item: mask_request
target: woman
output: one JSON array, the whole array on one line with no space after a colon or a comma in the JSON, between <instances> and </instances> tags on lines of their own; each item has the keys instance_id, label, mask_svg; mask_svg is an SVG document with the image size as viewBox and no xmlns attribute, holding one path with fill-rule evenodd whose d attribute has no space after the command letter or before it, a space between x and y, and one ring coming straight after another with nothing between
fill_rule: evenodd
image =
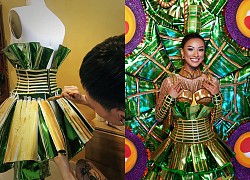
<instances>
[{"instance_id":1,"label":"woman","mask_svg":"<svg viewBox=\"0 0 250 180\"><path fill-rule=\"evenodd\" d=\"M205 46L204 39L198 34L192 33L186 35L182 41L181 46L181 53L184 60L184 65L178 74L172 74L163 81L160 91L159 99L156 106L156 118L158 121L169 120L168 124L173 127L169 135L153 153L151 157L154 162L154 166L158 173L152 173L148 174L148 179L196 179L219 179L222 177L229 179L233 178L233 168L231 162L231 158L235 155L224 142L217 136L213 130L213 124L221 115L221 111L222 97L220 92L219 81L214 77L201 71L201 64L204 60L205 50Z\"/></svg>"}]
</instances>

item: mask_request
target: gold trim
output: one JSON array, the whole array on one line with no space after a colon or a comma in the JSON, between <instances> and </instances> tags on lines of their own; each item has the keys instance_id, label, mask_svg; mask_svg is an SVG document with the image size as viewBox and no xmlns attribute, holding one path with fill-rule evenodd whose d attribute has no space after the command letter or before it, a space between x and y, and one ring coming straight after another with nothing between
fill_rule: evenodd
<instances>
[{"instance_id":1,"label":"gold trim","mask_svg":"<svg viewBox=\"0 0 250 180\"><path fill-rule=\"evenodd\" d=\"M55 115L51 106L48 101L44 100L39 100L41 101L38 101L40 107L46 124L48 128L49 132L54 143L57 151L66 151L66 147L63 135L61 131L60 127L58 123Z\"/></svg>"},{"instance_id":2,"label":"gold trim","mask_svg":"<svg viewBox=\"0 0 250 180\"><path fill-rule=\"evenodd\" d=\"M17 102L14 113L11 126L10 133L8 140L5 157L4 158L4 162L10 162L26 160L37 160L38 146L38 123L39 119L38 110L38 105L37 101L33 100L17 100Z\"/></svg>"},{"instance_id":3,"label":"gold trim","mask_svg":"<svg viewBox=\"0 0 250 180\"><path fill-rule=\"evenodd\" d=\"M6 119L8 116L11 110L17 99L12 97L8 98L0 105L0 127L2 127L2 126L6 120Z\"/></svg>"},{"instance_id":4,"label":"gold trim","mask_svg":"<svg viewBox=\"0 0 250 180\"><path fill-rule=\"evenodd\" d=\"M158 0L158 3L161 7L166 8L172 7L177 1L178 0L172 0L168 2L166 2L163 0Z\"/></svg>"},{"instance_id":5,"label":"gold trim","mask_svg":"<svg viewBox=\"0 0 250 180\"><path fill-rule=\"evenodd\" d=\"M180 71L179 74L180 76L190 79L194 79L199 77L202 76L203 73L202 72L200 69L197 69L192 72L191 72L187 70L183 67Z\"/></svg>"},{"instance_id":6,"label":"gold trim","mask_svg":"<svg viewBox=\"0 0 250 180\"><path fill-rule=\"evenodd\" d=\"M210 139L215 135L213 131L212 132L211 124L208 118L200 118L202 119L186 120L180 119L176 119L174 122L174 129L171 133L169 137L175 141L179 142L192 143L198 143L206 141Z\"/></svg>"},{"instance_id":7,"label":"gold trim","mask_svg":"<svg viewBox=\"0 0 250 180\"><path fill-rule=\"evenodd\" d=\"M69 102L63 98L61 98L57 100L57 101L59 105L64 112L65 115L69 122L75 130L78 135L82 141L83 142L85 143L89 141L92 137L93 136L89 129L83 122L83 121L74 110L70 107ZM95 129L89 124L88 124L93 130Z\"/></svg>"},{"instance_id":8,"label":"gold trim","mask_svg":"<svg viewBox=\"0 0 250 180\"><path fill-rule=\"evenodd\" d=\"M53 69L33 70L24 70L16 69L17 79L17 84L14 90L14 93L21 94L47 94L54 94L58 93L59 89L57 86L56 77L56 75L57 71Z\"/></svg>"}]
</instances>

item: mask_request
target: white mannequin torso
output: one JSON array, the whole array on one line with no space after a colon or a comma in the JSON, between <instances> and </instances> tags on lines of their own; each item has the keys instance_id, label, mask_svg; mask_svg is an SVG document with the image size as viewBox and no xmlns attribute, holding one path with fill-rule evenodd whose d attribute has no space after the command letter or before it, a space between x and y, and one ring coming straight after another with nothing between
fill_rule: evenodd
<instances>
[{"instance_id":1,"label":"white mannequin torso","mask_svg":"<svg viewBox=\"0 0 250 180\"><path fill-rule=\"evenodd\" d=\"M65 34L65 28L63 24L57 16L51 11L47 7L44 0L26 0L27 6L12 8L9 13L9 21L11 32L11 38L10 43L23 42L40 42L42 46L48 47L57 50L59 45L63 43L63 41Z\"/></svg>"}]
</instances>

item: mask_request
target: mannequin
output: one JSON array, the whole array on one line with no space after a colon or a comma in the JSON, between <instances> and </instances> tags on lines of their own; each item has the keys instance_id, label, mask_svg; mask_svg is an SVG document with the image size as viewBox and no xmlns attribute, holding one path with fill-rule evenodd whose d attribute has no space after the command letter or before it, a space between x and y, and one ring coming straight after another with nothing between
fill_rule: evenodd
<instances>
[{"instance_id":1,"label":"mannequin","mask_svg":"<svg viewBox=\"0 0 250 180\"><path fill-rule=\"evenodd\" d=\"M65 28L63 24L58 17L49 10L45 4L44 0L26 0L27 6L12 8L9 13L9 22L11 33L11 37L10 44L19 43L23 43L36 42L40 43L40 45L54 50L46 69L50 69L53 57L53 53L57 54L56 53L59 47L63 42L64 37L65 33ZM58 150L54 158L56 164L61 173L63 178L68 180L72 179L76 179L73 171L70 166L66 152L68 152L66 148L62 148L59 152ZM32 160L30 159L23 159L26 160ZM27 73L30 71L27 69ZM80 126L84 128L84 125ZM54 125L52 129L55 129ZM46 93L45 91L41 93ZM40 104L40 100L38 100ZM49 72L50 70L46 71ZM29 96L29 94L26 95ZM48 103L53 104L54 103ZM82 122L77 123L83 123Z\"/></svg>"},{"instance_id":2,"label":"mannequin","mask_svg":"<svg viewBox=\"0 0 250 180\"><path fill-rule=\"evenodd\" d=\"M62 44L65 34L65 28L63 24L57 16L53 12L48 9L44 1L45 0L26 0L27 6L18 7L10 9L9 18L11 34L11 38L10 43L21 42L40 42L42 46L45 46L57 50L59 44Z\"/></svg>"},{"instance_id":3,"label":"mannequin","mask_svg":"<svg viewBox=\"0 0 250 180\"><path fill-rule=\"evenodd\" d=\"M14 43L31 42L40 42L41 45L52 49L56 51L58 48L59 44L62 44L64 39L65 33L65 27L61 21L52 11L48 9L44 1L45 0L26 0L27 6L17 7L11 9L9 13L9 22L11 33L11 37L10 44ZM46 68L49 70L51 61Z\"/></svg>"}]
</instances>

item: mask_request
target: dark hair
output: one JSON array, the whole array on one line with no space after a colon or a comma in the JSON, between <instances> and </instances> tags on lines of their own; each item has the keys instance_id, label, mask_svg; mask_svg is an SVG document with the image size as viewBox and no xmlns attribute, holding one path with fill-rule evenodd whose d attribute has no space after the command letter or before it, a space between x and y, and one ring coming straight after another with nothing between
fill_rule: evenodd
<instances>
[{"instance_id":1,"label":"dark hair","mask_svg":"<svg viewBox=\"0 0 250 180\"><path fill-rule=\"evenodd\" d=\"M197 33L188 33L190 34L186 34L183 39L181 43L181 48L185 48L184 47L187 41L191 40L189 39L197 38L201 39L204 43L205 45L205 42L203 38Z\"/></svg>"},{"instance_id":2,"label":"dark hair","mask_svg":"<svg viewBox=\"0 0 250 180\"><path fill-rule=\"evenodd\" d=\"M82 64L80 68L80 77L82 85L91 97L100 104L107 110L110 110L114 108L124 109L125 97L125 66L125 36L123 33L122 35L110 37L101 43L97 45L90 51L86 55L83 59Z\"/></svg>"}]
</instances>

